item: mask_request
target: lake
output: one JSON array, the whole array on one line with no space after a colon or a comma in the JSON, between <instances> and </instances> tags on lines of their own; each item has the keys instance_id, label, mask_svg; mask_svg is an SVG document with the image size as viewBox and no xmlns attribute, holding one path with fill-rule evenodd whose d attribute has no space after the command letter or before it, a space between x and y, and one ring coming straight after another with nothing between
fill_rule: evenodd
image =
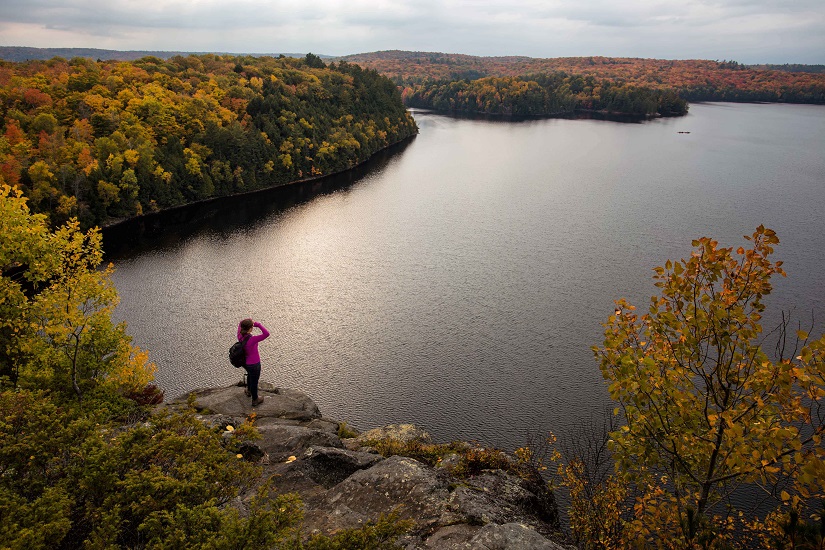
<instances>
[{"instance_id":1,"label":"lake","mask_svg":"<svg viewBox=\"0 0 825 550\"><path fill-rule=\"evenodd\" d=\"M234 384L242 376L226 359L239 319L251 316L269 328L273 337L261 344L264 380L305 391L317 402L323 414L362 429L400 422L416 423L441 441L467 439L511 449L549 430L564 435L612 406L590 346L602 343L602 326L620 296L644 308L654 291L651 268L691 254L691 239L709 235L735 248L761 223L775 230L781 240L776 253L790 276L775 280L765 326L775 323L783 307L808 326L813 318L820 334L825 313L825 106L720 104L693 104L687 116L636 123L557 119L514 121L476 120L415 111L420 134L351 173L321 181L198 205L107 231L106 247L117 270L113 278L122 299L115 315L158 365L156 380L170 398L199 387Z\"/></svg>"}]
</instances>

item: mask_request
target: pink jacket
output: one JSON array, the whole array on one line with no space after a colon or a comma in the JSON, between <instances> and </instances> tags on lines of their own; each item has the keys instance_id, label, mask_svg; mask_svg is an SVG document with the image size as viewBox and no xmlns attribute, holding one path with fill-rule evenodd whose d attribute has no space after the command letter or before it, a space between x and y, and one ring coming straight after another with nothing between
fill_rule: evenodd
<instances>
[{"instance_id":1,"label":"pink jacket","mask_svg":"<svg viewBox=\"0 0 825 550\"><path fill-rule=\"evenodd\" d=\"M245 346L246 356L246 365L253 365L260 362L260 356L258 350L258 343L263 340L269 337L270 333L263 325L255 321L253 325L261 330L261 334L259 335L250 336ZM240 342L244 337L241 332L241 326L239 323L237 331L237 338Z\"/></svg>"}]
</instances>

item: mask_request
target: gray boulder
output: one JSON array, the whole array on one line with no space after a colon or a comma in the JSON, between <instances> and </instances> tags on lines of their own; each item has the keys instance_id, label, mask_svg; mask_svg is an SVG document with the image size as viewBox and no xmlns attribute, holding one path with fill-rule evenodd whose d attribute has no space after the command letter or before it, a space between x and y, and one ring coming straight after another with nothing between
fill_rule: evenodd
<instances>
[{"instance_id":1,"label":"gray boulder","mask_svg":"<svg viewBox=\"0 0 825 550\"><path fill-rule=\"evenodd\" d=\"M476 526L464 524L450 525L440 529L422 543L411 541L407 544L407 550L427 550L431 549L444 550L566 550L564 547L544 537L528 526L516 523L498 524L491 523L483 526Z\"/></svg>"},{"instance_id":2,"label":"gray boulder","mask_svg":"<svg viewBox=\"0 0 825 550\"><path fill-rule=\"evenodd\" d=\"M415 441L419 441L423 443L431 443L431 438L429 434L412 424L397 424L372 429L362 433L354 439L357 444L365 445L372 440L381 440L388 439L396 441L400 443L409 443Z\"/></svg>"},{"instance_id":3,"label":"gray boulder","mask_svg":"<svg viewBox=\"0 0 825 550\"><path fill-rule=\"evenodd\" d=\"M467 548L479 550L512 550L516 549L527 550L564 550L561 546L547 539L528 526L516 523L508 523L503 525L493 524L487 524L471 539Z\"/></svg>"},{"instance_id":4,"label":"gray boulder","mask_svg":"<svg viewBox=\"0 0 825 550\"><path fill-rule=\"evenodd\" d=\"M317 504L317 509L307 511L306 519L317 531L326 532L359 526L382 515L398 509L402 518L415 520L417 530L425 530L444 524L459 522L461 518L452 512L448 477L443 473L430 468L415 460L407 457L394 456L384 460L365 470L359 470L337 485L328 490L323 500Z\"/></svg>"},{"instance_id":5,"label":"gray boulder","mask_svg":"<svg viewBox=\"0 0 825 550\"><path fill-rule=\"evenodd\" d=\"M310 421L305 424L306 427L312 429L322 431L338 435L339 426L339 422L338 422L323 418L318 418Z\"/></svg>"},{"instance_id":6,"label":"gray boulder","mask_svg":"<svg viewBox=\"0 0 825 550\"><path fill-rule=\"evenodd\" d=\"M498 470L488 470L468 479L455 490L455 498L462 513L470 523L486 524L491 523L503 524L516 521L528 524L547 533L554 531L558 524L557 508L552 494L541 481L526 479Z\"/></svg>"},{"instance_id":7,"label":"gray boulder","mask_svg":"<svg viewBox=\"0 0 825 550\"><path fill-rule=\"evenodd\" d=\"M417 539L412 539L407 541L407 549L414 550L420 548L444 550L464 550L470 548L469 544L472 539L483 527L479 525L472 525L464 523L458 524L448 525L437 530L425 540Z\"/></svg>"},{"instance_id":8,"label":"gray boulder","mask_svg":"<svg viewBox=\"0 0 825 550\"><path fill-rule=\"evenodd\" d=\"M315 482L328 489L342 482L357 471L369 468L378 462L385 460L382 456L370 453L353 451L332 447L311 447L303 453L298 469L304 473Z\"/></svg>"}]
</instances>

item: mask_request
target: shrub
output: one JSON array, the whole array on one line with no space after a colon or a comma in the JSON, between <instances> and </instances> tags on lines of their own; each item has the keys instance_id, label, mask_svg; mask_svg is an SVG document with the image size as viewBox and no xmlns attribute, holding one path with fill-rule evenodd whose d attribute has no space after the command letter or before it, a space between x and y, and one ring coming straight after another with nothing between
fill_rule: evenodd
<instances>
[{"instance_id":1,"label":"shrub","mask_svg":"<svg viewBox=\"0 0 825 550\"><path fill-rule=\"evenodd\" d=\"M265 547L300 520L301 501L294 495L274 496L269 488L262 489L252 502L248 513L242 518L227 504L243 491L258 482L261 471L224 446L220 431L208 428L191 413L145 415L138 425L110 421L112 400L59 401L44 392L21 391L0 393L0 533L4 546L19 548L74 547L105 548L114 546L135 547L190 547L195 546L234 547L246 540L259 541Z\"/></svg>"},{"instance_id":2,"label":"shrub","mask_svg":"<svg viewBox=\"0 0 825 550\"><path fill-rule=\"evenodd\" d=\"M358 431L352 428L345 422L340 422L338 426L337 434L339 438L343 439L347 439L356 437L360 434Z\"/></svg>"}]
</instances>

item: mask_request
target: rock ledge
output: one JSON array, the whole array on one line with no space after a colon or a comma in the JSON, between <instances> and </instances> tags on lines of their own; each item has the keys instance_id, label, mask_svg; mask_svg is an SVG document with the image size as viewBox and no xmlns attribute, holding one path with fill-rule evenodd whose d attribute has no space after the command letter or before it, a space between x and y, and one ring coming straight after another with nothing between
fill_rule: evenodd
<instances>
[{"instance_id":1,"label":"rock ledge","mask_svg":"<svg viewBox=\"0 0 825 550\"><path fill-rule=\"evenodd\" d=\"M246 458L261 463L264 468L263 480L275 475L279 492L298 492L305 505L304 532L331 532L359 526L397 508L400 518L414 521L414 529L399 541L400 546L409 550L441 549L522 550L558 550L571 547L562 545L555 499L538 475L532 480L498 469L487 469L473 475L454 476L446 461L434 467L405 456L382 457L367 445L369 441L390 439L404 444L414 441L429 443L429 435L410 424L381 427L348 439L338 437L339 422L324 418L314 401L303 392L261 383L259 391L265 402L253 409L241 386L196 390L165 405L172 410L184 408L191 402L202 420L211 425L240 425L254 413L254 422L263 437L253 443L245 443L242 452Z\"/></svg>"}]
</instances>

